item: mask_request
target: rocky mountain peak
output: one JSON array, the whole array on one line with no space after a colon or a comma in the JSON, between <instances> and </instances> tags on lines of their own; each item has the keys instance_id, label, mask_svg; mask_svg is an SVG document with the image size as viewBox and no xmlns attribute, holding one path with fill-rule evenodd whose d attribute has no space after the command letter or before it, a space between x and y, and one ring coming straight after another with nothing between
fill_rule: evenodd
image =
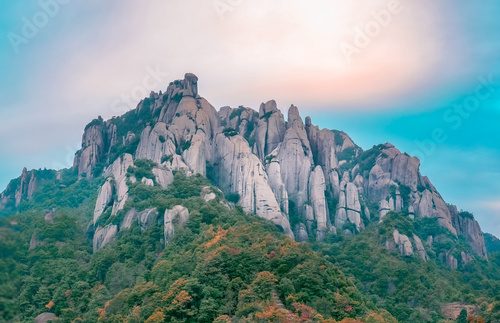
<instances>
[{"instance_id":1,"label":"rocky mountain peak","mask_svg":"<svg viewBox=\"0 0 500 323\"><path fill-rule=\"evenodd\" d=\"M114 215L124 209L128 194L127 170L139 160L148 160L154 163L153 178L133 178L146 185L170 186L174 172L184 172L188 175L199 174L213 180L225 194L231 195L244 210L273 222L289 236L302 240L323 240L327 234L355 234L374 221L382 221L391 211L404 214L411 219L433 218L453 236L465 236L476 256L487 257L482 234L476 220L450 208L428 178L420 174L420 160L400 151L392 144L386 143L365 151L356 145L345 132L318 128L308 116L303 123L298 107L293 105L288 109L287 122L275 101L271 100L261 104L258 112L248 107L223 107L218 111L198 93L198 76L187 72L183 79L171 82L164 92L154 93L140 102L136 108L121 116L105 121L101 118L94 119L85 129L82 139L82 147L75 155L74 168L80 176L90 178L103 175L106 179L100 191L94 214L94 223L98 224L99 217L110 207ZM29 198L36 189L36 177L24 169L22 176L1 195L2 205L12 202L17 206L22 199ZM410 234L399 234L396 242L407 255L411 244L422 258L426 258L426 242ZM121 228L101 228L99 247Z\"/></svg>"},{"instance_id":2,"label":"rocky mountain peak","mask_svg":"<svg viewBox=\"0 0 500 323\"><path fill-rule=\"evenodd\" d=\"M289 126L300 125L304 126L302 119L300 115L299 110L296 106L292 105L291 105L288 111L288 120Z\"/></svg>"}]
</instances>

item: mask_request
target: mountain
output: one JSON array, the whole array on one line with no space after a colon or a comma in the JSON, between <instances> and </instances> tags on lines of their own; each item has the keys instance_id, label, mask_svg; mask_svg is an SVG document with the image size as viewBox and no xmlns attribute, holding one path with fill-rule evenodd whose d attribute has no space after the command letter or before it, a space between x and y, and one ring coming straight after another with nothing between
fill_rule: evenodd
<instances>
[{"instance_id":1,"label":"mountain","mask_svg":"<svg viewBox=\"0 0 500 323\"><path fill-rule=\"evenodd\" d=\"M275 101L262 103L258 112L246 107L216 109L198 93L198 77L187 73L183 79L172 82L165 92L152 93L127 114L104 121L100 116L85 127L81 149L76 153L73 167L65 170L24 170L0 196L0 212L9 215L2 223L2 284L7 292L0 296L0 314L9 319L29 319L47 310L66 320L197 321L315 321L354 318L369 322L416 321L434 321L450 315L447 308L467 309L470 314L495 319L495 289L499 284L496 255L489 261L483 233L472 214L446 203L428 178L420 174L420 162L387 142L364 151L344 132L317 128L309 117L303 121L296 106L290 106L286 120ZM430 300L410 292L412 286L416 290L431 293L442 290ZM40 272L49 269L57 263L64 264L50 279ZM66 283L65 287L54 286L61 281ZM18 308L9 298L19 301Z\"/></svg>"}]
</instances>

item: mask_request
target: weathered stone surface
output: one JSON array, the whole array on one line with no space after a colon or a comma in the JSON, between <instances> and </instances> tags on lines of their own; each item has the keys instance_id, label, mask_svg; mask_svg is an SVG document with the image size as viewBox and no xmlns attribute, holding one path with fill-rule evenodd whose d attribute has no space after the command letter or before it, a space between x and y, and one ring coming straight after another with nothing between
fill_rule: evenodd
<instances>
[{"instance_id":1,"label":"weathered stone surface","mask_svg":"<svg viewBox=\"0 0 500 323\"><path fill-rule=\"evenodd\" d=\"M417 235L413 234L413 240L415 245L415 249L422 260L426 261L429 259L423 244L421 240Z\"/></svg>"},{"instance_id":2,"label":"weathered stone surface","mask_svg":"<svg viewBox=\"0 0 500 323\"><path fill-rule=\"evenodd\" d=\"M53 209L46 211L45 215L44 216L44 221L47 223L53 223L54 217L55 217L55 213L56 209L55 208L51 208Z\"/></svg>"},{"instance_id":3,"label":"weathered stone surface","mask_svg":"<svg viewBox=\"0 0 500 323\"><path fill-rule=\"evenodd\" d=\"M382 221L389 212L393 211L393 208L391 204L391 199L389 199L389 201L386 199L384 199L379 202L379 216L380 222Z\"/></svg>"},{"instance_id":4,"label":"weathered stone surface","mask_svg":"<svg viewBox=\"0 0 500 323\"><path fill-rule=\"evenodd\" d=\"M168 123L170 123L177 113L176 109L179 102L184 97L190 97L194 99L199 99L197 81L198 83L198 79L193 73L186 73L183 80L177 80L170 83L167 89L163 94L158 96L158 99L161 103L161 110L159 120Z\"/></svg>"},{"instance_id":5,"label":"weathered stone surface","mask_svg":"<svg viewBox=\"0 0 500 323\"><path fill-rule=\"evenodd\" d=\"M129 167L134 166L132 155L128 154L124 154L115 161L105 172L105 176L113 178L114 186L114 197L115 195L112 211L112 215L116 215L117 212L123 209L128 199L127 171Z\"/></svg>"},{"instance_id":6,"label":"weathered stone surface","mask_svg":"<svg viewBox=\"0 0 500 323\"><path fill-rule=\"evenodd\" d=\"M457 233L456 229L453 227L452 223L451 214L445 202L437 192L432 192L428 189L425 189L419 196L413 204L417 215L423 217L436 217L441 225L446 228L452 233L456 235Z\"/></svg>"},{"instance_id":7,"label":"weathered stone surface","mask_svg":"<svg viewBox=\"0 0 500 323\"><path fill-rule=\"evenodd\" d=\"M392 162L391 179L395 182L399 183L408 187L412 189L416 191L420 176L419 172L420 162L417 158L408 156L409 155L398 153L394 158Z\"/></svg>"},{"instance_id":8,"label":"weathered stone surface","mask_svg":"<svg viewBox=\"0 0 500 323\"><path fill-rule=\"evenodd\" d=\"M458 261L451 251L442 251L438 256L439 260L444 264L448 266L450 269L455 270L458 268Z\"/></svg>"},{"instance_id":9,"label":"weathered stone surface","mask_svg":"<svg viewBox=\"0 0 500 323\"><path fill-rule=\"evenodd\" d=\"M104 212L106 208L112 204L113 198L113 194L114 180L110 176L105 182L101 188L100 188L95 207L94 211L93 220L94 225L100 217Z\"/></svg>"},{"instance_id":10,"label":"weathered stone surface","mask_svg":"<svg viewBox=\"0 0 500 323\"><path fill-rule=\"evenodd\" d=\"M487 258L487 253L485 245L484 238L483 234L477 221L473 217L471 213L465 212L459 212L456 206L452 205L448 205L452 218L453 225L457 230L458 234L463 236L470 245L475 253L479 256L483 258Z\"/></svg>"},{"instance_id":11,"label":"weathered stone surface","mask_svg":"<svg viewBox=\"0 0 500 323\"><path fill-rule=\"evenodd\" d=\"M393 238L395 243L399 249L399 253L403 256L409 256L413 255L413 247L411 242L408 236L399 233L399 232L396 228L393 232Z\"/></svg>"},{"instance_id":12,"label":"weathered stone surface","mask_svg":"<svg viewBox=\"0 0 500 323\"><path fill-rule=\"evenodd\" d=\"M148 126L143 130L139 144L136 153L136 159L147 159L160 164L165 156L173 156L176 152L176 147L174 143L174 135L167 129L167 125L162 122L158 122L154 127Z\"/></svg>"},{"instance_id":13,"label":"weathered stone surface","mask_svg":"<svg viewBox=\"0 0 500 323\"><path fill-rule=\"evenodd\" d=\"M146 230L156 224L158 217L158 210L155 208L150 208L145 210L138 213L137 218L142 230Z\"/></svg>"},{"instance_id":14,"label":"weathered stone surface","mask_svg":"<svg viewBox=\"0 0 500 323\"><path fill-rule=\"evenodd\" d=\"M183 227L189 219L189 210L185 207L180 205L176 205L171 209L166 209L164 216L164 239L166 245L174 236L176 227Z\"/></svg>"},{"instance_id":15,"label":"weathered stone surface","mask_svg":"<svg viewBox=\"0 0 500 323\"><path fill-rule=\"evenodd\" d=\"M141 179L141 183L147 186L151 186L152 187L154 186L154 182L153 180L149 178L144 177Z\"/></svg>"},{"instance_id":16,"label":"weathered stone surface","mask_svg":"<svg viewBox=\"0 0 500 323\"><path fill-rule=\"evenodd\" d=\"M58 318L54 313L44 312L46 313L42 313L35 317L34 322L37 323L43 323L54 322L58 320Z\"/></svg>"},{"instance_id":17,"label":"weathered stone surface","mask_svg":"<svg viewBox=\"0 0 500 323\"><path fill-rule=\"evenodd\" d=\"M244 138L239 135L228 137L221 133L217 137L216 141L218 165L219 183L220 187L227 193L236 193L240 195L239 203L246 212L254 213L258 216L271 221L282 228L287 235L293 236L288 220L285 215L281 212L280 207L269 184L267 176L261 161L251 152L247 142Z\"/></svg>"},{"instance_id":18,"label":"weathered stone surface","mask_svg":"<svg viewBox=\"0 0 500 323\"><path fill-rule=\"evenodd\" d=\"M313 163L311 148L305 130L304 125L300 117L297 107L291 106L288 113L288 121L287 128L283 142L280 146L278 153L277 158L281 167L281 172L284 184L288 193L288 198L295 203L300 215L302 208L300 207L308 201L308 185L309 177Z\"/></svg>"},{"instance_id":19,"label":"weathered stone surface","mask_svg":"<svg viewBox=\"0 0 500 323\"><path fill-rule=\"evenodd\" d=\"M95 232L94 234L93 243L93 251L96 252L98 251L114 240L117 234L118 230L118 229L117 225L108 225L104 227L98 227Z\"/></svg>"},{"instance_id":20,"label":"weathered stone surface","mask_svg":"<svg viewBox=\"0 0 500 323\"><path fill-rule=\"evenodd\" d=\"M327 225L328 213L327 215L326 199L325 195L326 187L325 178L321 166L316 166L310 175L309 186L309 197L312 207L314 214L314 219L316 223L317 232L316 233L316 237L319 241L323 239L328 229Z\"/></svg>"},{"instance_id":21,"label":"weathered stone surface","mask_svg":"<svg viewBox=\"0 0 500 323\"><path fill-rule=\"evenodd\" d=\"M438 218L440 224L454 234L458 233L452 224L451 215L444 201L435 188L426 177L421 176L419 171L420 161L416 158L402 153L390 144L385 144L378 147L374 148L376 156L374 163L364 181L364 191L370 202L379 204L380 217L383 218L389 211L404 212L421 217L434 217ZM404 186L406 195L409 189L409 195L403 197L401 192ZM404 202L405 198L407 201L406 205Z\"/></svg>"},{"instance_id":22,"label":"weathered stone surface","mask_svg":"<svg viewBox=\"0 0 500 323\"><path fill-rule=\"evenodd\" d=\"M146 230L156 224L158 217L158 210L155 208L150 208L143 211L139 212L138 213L136 209L132 209L127 212L120 226L120 230L126 230L131 228L134 223L139 224L142 230Z\"/></svg>"},{"instance_id":23,"label":"weathered stone surface","mask_svg":"<svg viewBox=\"0 0 500 323\"><path fill-rule=\"evenodd\" d=\"M218 114L221 121L222 126L226 129L234 129L242 136L250 142L256 137L257 124L259 120L259 113L250 108L240 106L240 107L233 109L229 107L225 107L221 108Z\"/></svg>"},{"instance_id":24,"label":"weathered stone surface","mask_svg":"<svg viewBox=\"0 0 500 323\"><path fill-rule=\"evenodd\" d=\"M93 221L94 225L103 213L104 213L108 206L112 205L112 210L111 215L113 216L123 209L127 201L128 197L127 172L128 168L134 165L132 155L128 154L125 154L115 160L114 163L107 168L104 173L106 180L99 192L94 210ZM131 181L135 181L135 178L130 178Z\"/></svg>"},{"instance_id":25,"label":"weathered stone surface","mask_svg":"<svg viewBox=\"0 0 500 323\"><path fill-rule=\"evenodd\" d=\"M274 150L284 139L286 127L283 115L279 109L278 109L275 101L272 100L265 103L262 103L259 110L259 117L255 137L255 147L256 155L262 160Z\"/></svg>"},{"instance_id":26,"label":"weathered stone surface","mask_svg":"<svg viewBox=\"0 0 500 323\"><path fill-rule=\"evenodd\" d=\"M130 229L137 218L137 212L135 208L132 208L126 213L120 225L120 231Z\"/></svg>"},{"instance_id":27,"label":"weathered stone surface","mask_svg":"<svg viewBox=\"0 0 500 323\"><path fill-rule=\"evenodd\" d=\"M116 142L116 127L114 124L106 122L100 117L90 123L85 129L82 139L82 147L75 155L73 167L78 170L78 175L81 177L85 176L90 178L94 176L94 170L96 165L104 161L111 148Z\"/></svg>"},{"instance_id":28,"label":"weathered stone surface","mask_svg":"<svg viewBox=\"0 0 500 323\"><path fill-rule=\"evenodd\" d=\"M444 317L451 320L456 320L460 314L460 313L464 308L467 312L467 316L471 316L475 315L478 311L478 310L477 306L460 303L456 302L457 303L451 303L445 304L441 307L441 311Z\"/></svg>"},{"instance_id":29,"label":"weathered stone surface","mask_svg":"<svg viewBox=\"0 0 500 323\"><path fill-rule=\"evenodd\" d=\"M269 183L278 202L280 206L281 211L286 214L289 214L289 206L288 193L282 179L281 166L277 158L277 148L266 158L266 171L268 175Z\"/></svg>"},{"instance_id":30,"label":"weathered stone surface","mask_svg":"<svg viewBox=\"0 0 500 323\"><path fill-rule=\"evenodd\" d=\"M303 223L299 223L297 226L295 234L297 242L298 241L308 241L309 237L308 236L307 228L306 227Z\"/></svg>"},{"instance_id":31,"label":"weathered stone surface","mask_svg":"<svg viewBox=\"0 0 500 323\"><path fill-rule=\"evenodd\" d=\"M174 177L172 170L168 168L162 166L160 167L153 167L152 172L154 174L156 182L159 185L163 188L167 188L173 183Z\"/></svg>"},{"instance_id":32,"label":"weathered stone surface","mask_svg":"<svg viewBox=\"0 0 500 323\"><path fill-rule=\"evenodd\" d=\"M217 197L216 193L215 193L211 187L207 186L206 186L202 188L201 193L201 197L205 202L209 202L216 199Z\"/></svg>"}]
</instances>

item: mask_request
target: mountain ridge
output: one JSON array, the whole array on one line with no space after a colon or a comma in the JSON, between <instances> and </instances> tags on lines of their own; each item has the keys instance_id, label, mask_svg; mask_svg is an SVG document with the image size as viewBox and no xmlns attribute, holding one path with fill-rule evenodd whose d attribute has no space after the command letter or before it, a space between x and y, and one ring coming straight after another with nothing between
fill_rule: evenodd
<instances>
[{"instance_id":1,"label":"mountain ridge","mask_svg":"<svg viewBox=\"0 0 500 323\"><path fill-rule=\"evenodd\" d=\"M323 240L326 234L356 234L372 221L380 221L390 212L402 212L413 218L433 217L453 235L465 237L473 252L459 258L445 254L441 256L450 267L456 268L459 263L465 264L474 257L488 258L481 229L471 214L446 203L427 177L420 174L418 158L407 155L388 143L363 151L345 132L320 128L312 124L311 117L306 117L304 123L297 107L291 106L286 120L274 100L261 104L259 111L241 106L237 108L223 107L218 111L198 93L198 77L188 72L183 79L171 82L165 92L153 92L134 109L121 116L105 121L100 117L86 125L82 139L82 148L76 152L73 168L80 178L91 178L104 173L107 180L101 188L94 213L96 221L110 204L114 215L124 208L127 200L127 169L133 165L135 160L150 160L155 162L153 182L167 187L175 171L180 170L209 177L227 194L234 194L244 210L271 221L280 227L286 234L299 240ZM60 177L60 171L45 171L44 178L39 171L24 170L20 178L11 182L0 196L0 209L18 207L22 200L31 198L39 181ZM420 238L395 235L394 244L406 254L425 248Z\"/></svg>"},{"instance_id":2,"label":"mountain ridge","mask_svg":"<svg viewBox=\"0 0 500 323\"><path fill-rule=\"evenodd\" d=\"M290 106L286 119L273 100L261 104L259 111L244 107L216 109L198 94L197 76L187 73L184 79L171 82L166 92L152 93L133 110L108 120L98 117L85 126L81 149L75 153L73 168L58 170L23 170L20 177L11 181L0 197L0 227L0 317L16 321L58 317L63 321L131 321L164 322L168 321L231 322L277 321L282 322L403 322L455 320L464 309L470 317L494 322L498 315L498 239L483 233L471 214L446 203L428 178L419 173L420 161L386 142L364 151L345 132L317 128L308 116L303 120L296 106Z\"/></svg>"}]
</instances>

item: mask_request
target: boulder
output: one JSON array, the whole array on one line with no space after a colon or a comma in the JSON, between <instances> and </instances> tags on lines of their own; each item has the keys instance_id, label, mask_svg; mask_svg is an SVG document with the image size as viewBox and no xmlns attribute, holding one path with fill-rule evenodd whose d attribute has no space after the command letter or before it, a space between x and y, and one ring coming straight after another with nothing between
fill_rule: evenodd
<instances>
[{"instance_id":1,"label":"boulder","mask_svg":"<svg viewBox=\"0 0 500 323\"><path fill-rule=\"evenodd\" d=\"M154 182L153 180L149 178L143 177L141 181L141 183L147 186L153 187L154 186Z\"/></svg>"},{"instance_id":2,"label":"boulder","mask_svg":"<svg viewBox=\"0 0 500 323\"><path fill-rule=\"evenodd\" d=\"M120 231L130 229L137 218L137 212L135 208L132 208L126 213L120 225Z\"/></svg>"},{"instance_id":3,"label":"boulder","mask_svg":"<svg viewBox=\"0 0 500 323\"><path fill-rule=\"evenodd\" d=\"M209 202L216 199L217 197L216 193L215 193L211 187L207 186L206 186L202 188L201 193L201 197L205 202Z\"/></svg>"},{"instance_id":4,"label":"boulder","mask_svg":"<svg viewBox=\"0 0 500 323\"><path fill-rule=\"evenodd\" d=\"M299 223L297 226L295 236L296 236L296 240L300 242L307 241L309 240L308 234L306 226L302 223Z\"/></svg>"}]
</instances>

